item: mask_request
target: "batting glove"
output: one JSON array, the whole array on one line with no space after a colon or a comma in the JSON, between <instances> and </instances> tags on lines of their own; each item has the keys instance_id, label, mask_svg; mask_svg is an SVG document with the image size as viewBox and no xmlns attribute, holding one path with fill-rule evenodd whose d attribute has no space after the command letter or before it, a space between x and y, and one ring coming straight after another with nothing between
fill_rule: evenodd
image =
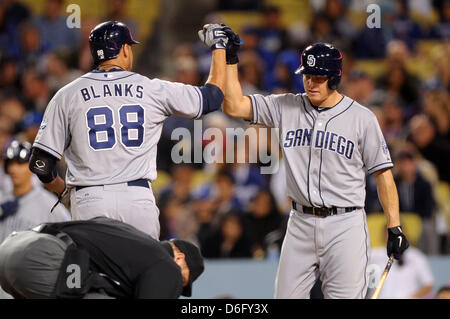
<instances>
[{"instance_id":1,"label":"batting glove","mask_svg":"<svg viewBox=\"0 0 450 319\"><path fill-rule=\"evenodd\" d=\"M389 257L393 254L395 259L399 260L404 251L409 247L409 243L405 235L404 235L400 226L389 228L388 229L387 252L388 257Z\"/></svg>"},{"instance_id":2,"label":"batting glove","mask_svg":"<svg viewBox=\"0 0 450 319\"><path fill-rule=\"evenodd\" d=\"M226 45L228 41L227 37L223 30L223 26L218 24L207 24L203 26L202 30L198 31L198 34L201 41L212 50L219 49L226 49Z\"/></svg>"},{"instance_id":3,"label":"batting glove","mask_svg":"<svg viewBox=\"0 0 450 319\"><path fill-rule=\"evenodd\" d=\"M4 203L0 205L0 221L12 215L17 212L19 205L18 199L16 197L15 199Z\"/></svg>"},{"instance_id":4,"label":"batting glove","mask_svg":"<svg viewBox=\"0 0 450 319\"><path fill-rule=\"evenodd\" d=\"M227 36L228 40L226 47L226 63L230 65L235 64L237 64L239 61L237 53L240 47L243 42L240 38L238 34L234 33L231 28L225 25L222 26L224 26L223 30Z\"/></svg>"}]
</instances>

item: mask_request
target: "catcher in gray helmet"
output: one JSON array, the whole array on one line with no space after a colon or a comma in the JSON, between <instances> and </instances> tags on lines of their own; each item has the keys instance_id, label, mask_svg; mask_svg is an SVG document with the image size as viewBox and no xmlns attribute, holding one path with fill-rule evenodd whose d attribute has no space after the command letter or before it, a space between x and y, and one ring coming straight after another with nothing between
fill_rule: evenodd
<instances>
[{"instance_id":1,"label":"catcher in gray helmet","mask_svg":"<svg viewBox=\"0 0 450 319\"><path fill-rule=\"evenodd\" d=\"M337 91L342 74L342 53L331 44L319 43L308 46L302 53L300 66L296 73L301 75L306 93L300 94L282 94L265 96L258 94L243 96L237 73L239 37L230 30L225 30L229 38L227 49L227 76L223 111L231 116L244 119L256 124L279 128L279 138L286 167L287 194L291 200L292 206L286 234L283 243L275 284L275 298L309 298L311 289L320 277L325 298L365 298L368 286L369 239L364 208L365 196L365 178L367 172L375 177L379 198L386 216L389 236L386 253L398 259L409 244L400 227L398 195L391 171L393 164L384 138L375 116L369 109Z\"/></svg>"}]
</instances>

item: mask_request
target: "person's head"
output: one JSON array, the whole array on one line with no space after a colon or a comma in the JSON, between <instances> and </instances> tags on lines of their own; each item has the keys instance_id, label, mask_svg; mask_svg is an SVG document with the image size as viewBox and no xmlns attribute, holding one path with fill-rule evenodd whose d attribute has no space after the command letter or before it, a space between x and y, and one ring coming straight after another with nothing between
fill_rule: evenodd
<instances>
[{"instance_id":1,"label":"person's head","mask_svg":"<svg viewBox=\"0 0 450 319\"><path fill-rule=\"evenodd\" d=\"M436 299L450 299L450 285L442 287L438 290L438 291L436 295Z\"/></svg>"},{"instance_id":2,"label":"person's head","mask_svg":"<svg viewBox=\"0 0 450 319\"><path fill-rule=\"evenodd\" d=\"M49 94L49 88L46 75L38 72L34 69L29 68L25 71L22 77L22 82L23 90L25 97L34 101Z\"/></svg>"},{"instance_id":3,"label":"person's head","mask_svg":"<svg viewBox=\"0 0 450 319\"><path fill-rule=\"evenodd\" d=\"M63 8L64 1L62 0L47 0L45 7L45 16L51 20L53 20L60 16Z\"/></svg>"},{"instance_id":4,"label":"person's head","mask_svg":"<svg viewBox=\"0 0 450 319\"><path fill-rule=\"evenodd\" d=\"M301 62L300 67L294 72L297 74L302 74L304 87L309 98L314 105L319 105L324 101L329 98L331 94L335 93L342 76L342 55L340 51L331 44L323 43L317 43L307 47L301 54Z\"/></svg>"},{"instance_id":5,"label":"person's head","mask_svg":"<svg viewBox=\"0 0 450 319\"><path fill-rule=\"evenodd\" d=\"M269 6L265 6L262 11L263 11L263 17L266 27L275 29L280 28L281 22L281 18L280 9L275 6L271 5Z\"/></svg>"},{"instance_id":6,"label":"person's head","mask_svg":"<svg viewBox=\"0 0 450 319\"><path fill-rule=\"evenodd\" d=\"M228 200L233 196L234 188L234 179L232 174L227 170L221 170L217 173L216 180L216 184L218 191L218 195L221 200Z\"/></svg>"},{"instance_id":7,"label":"person's head","mask_svg":"<svg viewBox=\"0 0 450 319\"><path fill-rule=\"evenodd\" d=\"M18 98L14 97L8 97L0 102L0 116L3 116L9 119L14 126L17 123L24 117L25 113L25 108L21 101Z\"/></svg>"},{"instance_id":8,"label":"person's head","mask_svg":"<svg viewBox=\"0 0 450 319\"><path fill-rule=\"evenodd\" d=\"M7 148L4 155L4 167L5 171L10 177L12 181L14 187L20 187L31 183L32 172L29 169L28 161L30 157L31 151L31 146L28 142L21 143L17 140L13 140Z\"/></svg>"},{"instance_id":9,"label":"person's head","mask_svg":"<svg viewBox=\"0 0 450 319\"><path fill-rule=\"evenodd\" d=\"M388 97L385 101L382 107L383 115L384 115L385 125L388 127L400 125L403 123L403 109L401 105L401 101L398 98L394 97Z\"/></svg>"},{"instance_id":10,"label":"person's head","mask_svg":"<svg viewBox=\"0 0 450 319\"><path fill-rule=\"evenodd\" d=\"M363 71L359 70L354 70L350 72L348 77L348 81L347 85L345 89L346 91L346 95L357 101L367 101L367 99L371 97L375 89L375 84L372 78L368 74Z\"/></svg>"},{"instance_id":11,"label":"person's head","mask_svg":"<svg viewBox=\"0 0 450 319\"><path fill-rule=\"evenodd\" d=\"M401 177L405 180L410 180L415 178L417 170L417 164L416 157L413 151L409 149L405 148L398 153L397 158L396 165L399 173Z\"/></svg>"},{"instance_id":12,"label":"person's head","mask_svg":"<svg viewBox=\"0 0 450 319\"><path fill-rule=\"evenodd\" d=\"M18 61L14 58L5 57L0 60L0 83L5 86L11 85L15 85L15 83L19 77L19 68Z\"/></svg>"},{"instance_id":13,"label":"person's head","mask_svg":"<svg viewBox=\"0 0 450 319\"><path fill-rule=\"evenodd\" d=\"M21 35L21 48L24 53L34 52L39 50L41 47L41 38L38 30L36 27L29 23L25 23L20 28L21 32L20 37Z\"/></svg>"},{"instance_id":14,"label":"person's head","mask_svg":"<svg viewBox=\"0 0 450 319\"><path fill-rule=\"evenodd\" d=\"M390 66L401 66L403 67L407 61L409 57L409 50L405 42L401 40L393 40L388 43L388 44L386 48L386 52L387 60Z\"/></svg>"},{"instance_id":15,"label":"person's head","mask_svg":"<svg viewBox=\"0 0 450 319\"><path fill-rule=\"evenodd\" d=\"M161 242L163 247L173 258L175 262L180 268L181 273L183 280L183 290L182 295L189 297L192 295L192 283L204 272L204 267L203 258L200 251L198 247L187 241L179 239L173 239L169 241L165 241Z\"/></svg>"},{"instance_id":16,"label":"person's head","mask_svg":"<svg viewBox=\"0 0 450 319\"><path fill-rule=\"evenodd\" d=\"M243 222L240 216L236 212L231 211L231 212L224 216L221 225L220 230L221 228L221 234L224 240L230 242L236 242L243 236L244 232L244 227Z\"/></svg>"},{"instance_id":17,"label":"person's head","mask_svg":"<svg viewBox=\"0 0 450 319\"><path fill-rule=\"evenodd\" d=\"M133 62L132 44L138 44L139 42L134 40L128 27L124 23L116 21L107 21L98 25L91 31L89 39L90 48L93 59L96 66L114 66L122 68L128 71L132 70Z\"/></svg>"},{"instance_id":18,"label":"person's head","mask_svg":"<svg viewBox=\"0 0 450 319\"><path fill-rule=\"evenodd\" d=\"M409 128L412 140L415 145L420 149L422 149L429 145L434 139L436 135L436 129L428 115L422 114L418 114L411 119L409 123Z\"/></svg>"},{"instance_id":19,"label":"person's head","mask_svg":"<svg viewBox=\"0 0 450 319\"><path fill-rule=\"evenodd\" d=\"M256 218L263 218L267 216L273 212L277 212L277 208L275 200L273 196L269 190L264 189L259 191L251 202L250 207L250 213Z\"/></svg>"}]
</instances>

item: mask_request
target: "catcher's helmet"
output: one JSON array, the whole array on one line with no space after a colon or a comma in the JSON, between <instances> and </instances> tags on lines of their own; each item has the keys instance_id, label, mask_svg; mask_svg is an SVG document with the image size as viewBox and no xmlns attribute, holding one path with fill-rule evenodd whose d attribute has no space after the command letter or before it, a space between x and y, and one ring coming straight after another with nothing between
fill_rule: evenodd
<instances>
[{"instance_id":1,"label":"catcher's helmet","mask_svg":"<svg viewBox=\"0 0 450 319\"><path fill-rule=\"evenodd\" d=\"M92 56L96 65L103 61L115 58L119 55L120 51L124 44L138 44L139 42L134 40L128 27L124 23L116 21L107 21L98 25L91 31L89 39L90 48Z\"/></svg>"},{"instance_id":2,"label":"catcher's helmet","mask_svg":"<svg viewBox=\"0 0 450 319\"><path fill-rule=\"evenodd\" d=\"M20 143L19 141L15 140L13 140L7 148L4 154L4 166L5 172L7 171L7 167L10 161L17 161L21 163L28 163L31 153L31 145L27 142Z\"/></svg>"},{"instance_id":3,"label":"catcher's helmet","mask_svg":"<svg viewBox=\"0 0 450 319\"><path fill-rule=\"evenodd\" d=\"M336 90L342 75L342 55L340 51L331 44L323 43L317 43L307 47L301 54L301 63L299 67L295 72L297 74L306 74L320 76L328 76L328 85L331 90Z\"/></svg>"}]
</instances>

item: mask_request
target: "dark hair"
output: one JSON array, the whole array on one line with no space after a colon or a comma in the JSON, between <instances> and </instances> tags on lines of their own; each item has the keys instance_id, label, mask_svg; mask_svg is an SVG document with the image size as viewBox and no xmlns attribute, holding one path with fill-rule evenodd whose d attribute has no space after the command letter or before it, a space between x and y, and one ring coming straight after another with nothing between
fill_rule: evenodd
<instances>
[{"instance_id":1,"label":"dark hair","mask_svg":"<svg viewBox=\"0 0 450 319\"><path fill-rule=\"evenodd\" d=\"M220 179L220 178L224 178L228 179L233 185L235 182L235 181L234 177L230 171L226 169L222 169L218 171L216 177L216 181Z\"/></svg>"}]
</instances>

